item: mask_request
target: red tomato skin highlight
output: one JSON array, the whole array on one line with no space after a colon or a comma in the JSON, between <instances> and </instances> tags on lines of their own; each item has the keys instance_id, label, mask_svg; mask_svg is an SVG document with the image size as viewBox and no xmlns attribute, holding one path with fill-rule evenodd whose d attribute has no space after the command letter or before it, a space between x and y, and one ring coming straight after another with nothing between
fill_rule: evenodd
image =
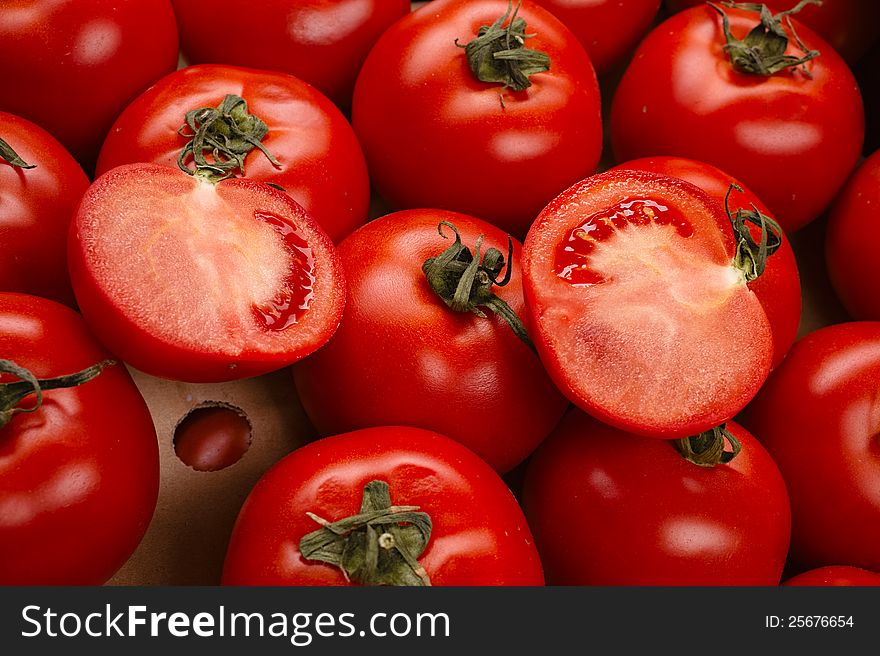
<instances>
[{"instance_id":1,"label":"red tomato skin highlight","mask_svg":"<svg viewBox=\"0 0 880 656\"><path fill-rule=\"evenodd\" d=\"M392 23L410 12L410 0L336 0L330 3L323 0L265 0L249 5L246 11L238 11L243 6L236 0L214 0L209 12L204 11L204 4L198 0L172 0L181 35L181 48L191 63L219 63L268 70L283 70L314 86L338 105L344 107L350 106L356 76L372 45ZM236 39L219 39L218 35L228 30L230 13L235 13Z\"/></svg>"},{"instance_id":2,"label":"red tomato skin highlight","mask_svg":"<svg viewBox=\"0 0 880 656\"><path fill-rule=\"evenodd\" d=\"M333 521L358 513L365 484L376 479L388 483L393 504L414 505L430 515L434 527L427 548L419 560L435 586L521 585L543 586L543 570L526 521L511 492L493 470L466 448L438 433L410 427L376 427L320 439L293 452L268 471L249 494L235 524L225 562L222 583L226 585L347 585L341 571L329 565L305 560L298 551L300 537L320 527L305 512Z\"/></svg>"},{"instance_id":3,"label":"red tomato skin highlight","mask_svg":"<svg viewBox=\"0 0 880 656\"><path fill-rule=\"evenodd\" d=\"M352 112L352 123L364 149L374 187L395 209L432 207L480 216L521 239L542 207L562 189L596 170L601 148L602 134L598 85L588 57L572 33L544 9L524 0L518 15L527 21L527 31L537 35L527 40L527 47L547 52L552 61L550 71L531 76L532 86L522 92L502 91L502 86L478 81L470 71L463 48L455 46L473 40L481 25L491 25L509 9L506 0L435 0L396 23L382 36L367 58L356 82Z\"/></svg>"},{"instance_id":4,"label":"red tomato skin highlight","mask_svg":"<svg viewBox=\"0 0 880 656\"><path fill-rule=\"evenodd\" d=\"M859 568L846 566L826 566L804 572L788 579L781 585L788 586L880 586L880 574Z\"/></svg>"},{"instance_id":5,"label":"red tomato skin highlight","mask_svg":"<svg viewBox=\"0 0 880 656\"><path fill-rule=\"evenodd\" d=\"M155 431L149 410L122 363L107 366L96 378L76 388L45 391L42 407L33 414L17 414L0 432L0 585L100 585L109 579L134 551L148 527L157 501L159 480L159 457ZM97 343L77 312L52 301L22 294L0 293L0 352L41 379L75 373L109 358L109 353ZM3 375L3 383L15 380L12 376ZM34 398L30 397L19 407L26 407Z\"/></svg>"},{"instance_id":6,"label":"red tomato skin highlight","mask_svg":"<svg viewBox=\"0 0 880 656\"><path fill-rule=\"evenodd\" d=\"M235 94L247 100L249 112L265 121L270 131L261 142L279 163L278 168L256 148L246 156L244 178L277 184L311 213L335 243L367 221L369 208L370 188L365 160L354 132L342 113L325 97L311 86L288 74L232 66L204 64L186 67L163 78L135 99L116 120L101 149L97 167L98 176L121 164L152 162L178 169L178 158L188 139L178 134L187 112L203 107L217 107L227 94Z\"/></svg>"},{"instance_id":7,"label":"red tomato skin highlight","mask_svg":"<svg viewBox=\"0 0 880 656\"><path fill-rule=\"evenodd\" d=\"M338 257L328 237L300 206L286 194L262 183L243 178L223 180L209 191L240 211L250 212L261 203L283 208L285 215L305 231L316 255L314 299L298 324L290 329L297 333L283 348L272 342L267 346L259 340L265 331L258 328L254 317L251 333L240 352L226 352L224 343L215 342L216 334L202 340L186 335L160 335L132 315L130 301L120 297L109 288L119 282L113 276L125 276L124 270L109 272L96 267L94 257L85 241L91 234L85 229L93 213L107 211L113 206L113 196L125 190L135 195L168 192L185 196L203 183L184 173L157 164L133 164L118 167L105 174L89 188L71 225L68 250L71 278L78 303L93 332L109 350L136 368L155 376L187 382L219 382L255 376L279 369L307 355L322 345L337 327L344 307L345 283ZM191 309L174 316L153 317L154 321L165 323L197 316L198 306L196 302ZM179 287L184 293L192 281L179 280ZM174 268L173 253L166 264L169 269ZM151 182L149 186L141 186L144 180ZM117 260L126 259L121 251Z\"/></svg>"},{"instance_id":8,"label":"red tomato skin highlight","mask_svg":"<svg viewBox=\"0 0 880 656\"><path fill-rule=\"evenodd\" d=\"M847 565L880 571L880 505L875 491L880 488L880 459L877 454L876 436L880 425L876 408L877 389L880 382L880 322L852 322L822 328L801 338L746 410L744 421L777 462L790 492L793 518L791 556L793 562L803 566Z\"/></svg>"},{"instance_id":9,"label":"red tomato skin highlight","mask_svg":"<svg viewBox=\"0 0 880 656\"><path fill-rule=\"evenodd\" d=\"M100 145L115 118L135 96L161 77L175 69L178 62L178 34L172 7L168 0L16 0L10 5L4 2L4 20L0 21L0 67L4 72L4 82L0 87L0 108L37 123L52 134L90 171L93 167Z\"/></svg>"},{"instance_id":10,"label":"red tomato skin highlight","mask_svg":"<svg viewBox=\"0 0 880 656\"><path fill-rule=\"evenodd\" d=\"M640 298L650 300L652 326L672 315L680 335L662 344L634 325L636 318L630 318L625 328L620 328L620 311L629 309L629 297L613 296L602 288L617 289L616 270L603 284L578 289L553 272L552 251L563 245L563 237L582 220L618 200L653 195L690 220L693 231L688 245L674 246L690 250L690 258L700 262L699 275L707 279L723 270L733 276L734 241L730 222L716 202L704 192L688 182L644 171L616 170L593 176L569 188L552 201L535 221L523 247L524 292L535 345L553 382L575 405L604 422L643 435L670 440L697 434L729 420L751 400L770 370L773 333L757 297L744 285L728 284L729 289L738 289L721 302L721 311L701 310L685 321L679 317L688 304L675 298L677 292L658 283ZM742 321L749 340L721 339L719 325ZM678 348L676 366L657 364L645 355L651 351ZM711 379L701 370L712 364L717 375ZM631 382L638 379L654 385L637 389ZM679 277L667 279L689 294ZM642 343L640 349L628 345L637 337ZM712 340L697 347L694 338ZM652 269L664 271L662 260ZM609 391L612 378L616 392ZM689 332L695 321L697 332Z\"/></svg>"},{"instance_id":11,"label":"red tomato skin highlight","mask_svg":"<svg viewBox=\"0 0 880 656\"><path fill-rule=\"evenodd\" d=\"M859 158L864 136L864 111L858 86L846 63L814 33L793 21L803 42L823 53L807 64L811 78L792 68L766 78L735 72L725 51L720 15L708 6L694 8L675 15L653 30L641 44L617 89L612 103L611 126L613 148L617 161L657 155L676 155L710 163L740 179L763 200L789 234L816 218L831 202ZM742 38L757 22L757 14L726 8L733 35ZM790 42L790 53L798 52Z\"/></svg>"},{"instance_id":12,"label":"red tomato skin highlight","mask_svg":"<svg viewBox=\"0 0 880 656\"><path fill-rule=\"evenodd\" d=\"M852 317L861 320L880 320L880 301L877 290L880 279L880 257L876 245L880 230L880 221L877 214L880 207L880 151L877 151L860 165L841 192L832 207L826 234L825 248L827 269L836 294Z\"/></svg>"},{"instance_id":13,"label":"red tomato skin highlight","mask_svg":"<svg viewBox=\"0 0 880 656\"><path fill-rule=\"evenodd\" d=\"M802 306L801 286L796 260L788 237L783 233L781 247L769 259L764 273L747 284L759 299L772 329L774 345L772 367L778 366L796 339L800 322ZM634 160L620 164L614 169L633 169L649 171L682 179L695 185L717 200L723 208L730 184L737 184L744 190L740 193L734 190L730 198L730 207L734 213L738 208L751 209L753 205L762 213L773 218L769 209L745 185L714 166L685 158L660 156ZM752 227L752 236L760 241L760 229Z\"/></svg>"},{"instance_id":14,"label":"red tomato skin highlight","mask_svg":"<svg viewBox=\"0 0 880 656\"><path fill-rule=\"evenodd\" d=\"M530 460L523 492L523 505L542 557L548 585L778 585L783 569L789 542L790 514L785 486L775 464L756 439L733 421L726 426L743 444L743 451L728 464L705 469L685 460L670 443L634 435L605 425L577 410L572 410Z\"/></svg>"},{"instance_id":15,"label":"red tomato skin highlight","mask_svg":"<svg viewBox=\"0 0 880 656\"><path fill-rule=\"evenodd\" d=\"M440 210L405 210L374 220L338 245L350 291L340 327L326 346L293 368L300 401L318 432L325 435L380 425L410 425L441 432L469 447L498 471L504 473L526 458L561 418L568 403L549 379L537 357L516 336L500 317L481 318L472 314L453 312L430 287L420 266L427 258L441 254L452 242L453 232L444 226L445 240L437 233L440 221L450 221L460 232L463 243L472 249L479 235L485 235L481 253L494 246L507 257L507 239L503 232L476 217ZM525 321L521 271L521 245L514 241L512 277L509 285L493 289Z\"/></svg>"},{"instance_id":16,"label":"red tomato skin highlight","mask_svg":"<svg viewBox=\"0 0 880 656\"><path fill-rule=\"evenodd\" d=\"M36 168L18 169L0 160L0 251L4 254L0 261L0 290L43 296L71 306L75 303L67 269L66 248L69 223L78 202L89 185L88 177L73 157L55 138L34 123L8 113L0 112L0 138L7 142L22 159Z\"/></svg>"}]
</instances>

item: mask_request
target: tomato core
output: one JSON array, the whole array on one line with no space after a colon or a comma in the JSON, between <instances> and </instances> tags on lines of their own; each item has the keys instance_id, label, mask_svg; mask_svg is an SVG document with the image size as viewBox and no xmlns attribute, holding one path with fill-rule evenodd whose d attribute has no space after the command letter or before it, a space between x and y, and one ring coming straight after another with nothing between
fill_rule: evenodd
<instances>
[{"instance_id":1,"label":"tomato core","mask_svg":"<svg viewBox=\"0 0 880 656\"><path fill-rule=\"evenodd\" d=\"M274 298L268 302L254 307L258 322L268 329L281 331L297 323L308 309L314 297L314 287L315 277L314 273L315 261L313 250L309 245L304 232L287 220L267 212L255 211L254 215L257 220L267 223L279 234L286 249L290 255L290 270L282 282L282 286Z\"/></svg>"}]
</instances>

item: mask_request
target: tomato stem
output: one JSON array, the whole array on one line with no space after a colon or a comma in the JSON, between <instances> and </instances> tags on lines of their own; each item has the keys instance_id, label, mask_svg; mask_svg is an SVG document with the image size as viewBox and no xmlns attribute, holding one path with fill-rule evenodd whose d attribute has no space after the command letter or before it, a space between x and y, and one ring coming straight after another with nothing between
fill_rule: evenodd
<instances>
[{"instance_id":1,"label":"tomato stem","mask_svg":"<svg viewBox=\"0 0 880 656\"><path fill-rule=\"evenodd\" d=\"M341 569L346 579L362 585L431 586L428 574L417 560L426 548L431 536L432 524L430 517L416 506L392 506L388 483L374 479L364 487L362 503L358 514L334 522L330 522L310 512L306 515L323 527L302 537L298 546L304 559L323 562Z\"/></svg>"},{"instance_id":2,"label":"tomato stem","mask_svg":"<svg viewBox=\"0 0 880 656\"><path fill-rule=\"evenodd\" d=\"M755 3L722 2L725 7L760 13L760 23L753 28L744 39L737 39L732 35L727 14L718 6L711 2L707 3L721 15L725 40L724 51L728 53L732 66L740 73L755 75L769 76L788 68L801 66L805 76L812 77L805 63L820 55L818 51L807 48L795 31L789 16L797 13L809 4L821 4L821 0L802 0L793 8L773 15L767 5ZM785 54L789 43L789 38L782 24L783 17L797 45L804 54L801 58Z\"/></svg>"},{"instance_id":3,"label":"tomato stem","mask_svg":"<svg viewBox=\"0 0 880 656\"><path fill-rule=\"evenodd\" d=\"M229 93L217 107L207 107L191 110L185 114L185 123L177 132L189 140L178 157L178 165L183 171L215 183L238 174L244 175L244 159L255 148L259 149L276 168L280 165L261 142L268 132L268 125L258 117L248 112L246 100L238 96ZM186 161L191 157L196 170L190 169Z\"/></svg>"},{"instance_id":4,"label":"tomato stem","mask_svg":"<svg viewBox=\"0 0 880 656\"><path fill-rule=\"evenodd\" d=\"M445 221L438 224L438 233L446 239L442 226L448 226L455 234L455 242L441 254L427 259L422 265L422 269L432 290L455 312L470 312L482 318L488 317L480 308L485 307L499 316L510 326L516 336L535 352L535 348L522 321L504 300L492 292L493 285L504 286L509 283L511 276L513 246L512 239L508 234L508 249L507 270L503 279L498 279L505 265L504 255L497 249L489 248L481 259L480 250L484 236L480 235L476 242L474 254L462 243L460 233L452 223Z\"/></svg>"},{"instance_id":5,"label":"tomato stem","mask_svg":"<svg viewBox=\"0 0 880 656\"><path fill-rule=\"evenodd\" d=\"M30 169L35 168L35 165L29 164L23 160L9 144L0 137L0 157L13 167L25 169Z\"/></svg>"},{"instance_id":6,"label":"tomato stem","mask_svg":"<svg viewBox=\"0 0 880 656\"><path fill-rule=\"evenodd\" d=\"M509 88L519 92L531 86L530 76L550 70L551 59L546 53L525 47L525 40L536 35L526 33L526 21L517 16L522 0L518 0L515 10L510 0L506 13L490 26L485 25L480 27L476 38L462 46L456 38L455 44L464 49L472 73L480 81L502 85L501 104L504 108L503 90Z\"/></svg>"},{"instance_id":7,"label":"tomato stem","mask_svg":"<svg viewBox=\"0 0 880 656\"><path fill-rule=\"evenodd\" d=\"M16 382L6 383L0 383L0 428L4 427L12 418L15 414L36 412L41 406L43 401L43 392L54 389L76 387L92 380L99 375L105 367L115 364L113 360L106 360L73 374L47 379L38 379L27 369L10 360L0 359L0 373L7 373L15 376L21 380ZM36 396L33 406L23 408L18 407L19 403L32 394Z\"/></svg>"},{"instance_id":8,"label":"tomato stem","mask_svg":"<svg viewBox=\"0 0 880 656\"><path fill-rule=\"evenodd\" d=\"M686 460L703 467L712 467L716 465L730 463L741 451L742 445L732 433L726 429L726 423L694 436L673 441L674 446ZM729 442L731 450L724 449Z\"/></svg>"},{"instance_id":9,"label":"tomato stem","mask_svg":"<svg viewBox=\"0 0 880 656\"><path fill-rule=\"evenodd\" d=\"M736 241L736 250L734 258L734 265L743 272L746 282L754 280L760 276L765 271L768 258L776 252L782 245L782 229L775 220L761 212L756 205L752 204L752 211L741 208L737 209L735 214L730 211L730 195L735 188L742 194L743 190L738 184L731 184L725 197L725 210L731 222ZM755 241L747 224L753 224L760 227L761 231L760 241Z\"/></svg>"}]
</instances>

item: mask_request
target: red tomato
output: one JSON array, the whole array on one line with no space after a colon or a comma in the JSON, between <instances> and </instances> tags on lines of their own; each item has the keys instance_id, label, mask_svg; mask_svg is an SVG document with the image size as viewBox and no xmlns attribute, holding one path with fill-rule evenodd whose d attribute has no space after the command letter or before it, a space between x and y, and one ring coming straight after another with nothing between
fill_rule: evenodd
<instances>
[{"instance_id":1,"label":"red tomato","mask_svg":"<svg viewBox=\"0 0 880 656\"><path fill-rule=\"evenodd\" d=\"M748 409L747 425L766 447L778 464L790 492L792 508L792 559L803 566L848 565L880 571L880 463L876 438L880 425L876 392L880 384L880 322L855 322L822 328L799 340L780 367L773 373Z\"/></svg>"},{"instance_id":2,"label":"red tomato","mask_svg":"<svg viewBox=\"0 0 880 656\"><path fill-rule=\"evenodd\" d=\"M858 61L878 39L877 25L880 20L880 4L873 0L826 0L813 4L806 5L795 15L796 19L817 33L850 63ZM671 12L678 12L684 8L705 5L706 0L666 0L665 4ZM775 12L790 10L797 4L796 0L764 0L764 4Z\"/></svg>"},{"instance_id":3,"label":"red tomato","mask_svg":"<svg viewBox=\"0 0 880 656\"><path fill-rule=\"evenodd\" d=\"M520 6L517 27L533 37L523 39L527 49L545 52L550 58L550 71L532 74L521 91L478 80L470 70L464 45L474 40L481 26L490 26L506 16L504 24L492 31L504 42L511 17L507 0L436 0L394 24L378 41L363 66L354 93L352 121L366 155L374 185L381 196L397 208L436 207L481 216L521 239L539 210L562 189L595 171L601 148L601 124L598 86L588 58L572 33L543 9L527 1Z\"/></svg>"},{"instance_id":4,"label":"red tomato","mask_svg":"<svg viewBox=\"0 0 880 656\"><path fill-rule=\"evenodd\" d=\"M547 441L537 450L528 467L522 501L544 564L548 585L777 585L782 574L790 536L790 511L783 479L769 455L747 431L730 421L726 428L742 443L742 451L728 463L704 468L684 459L670 442L640 437L603 424L576 410L569 413Z\"/></svg>"},{"instance_id":5,"label":"red tomato","mask_svg":"<svg viewBox=\"0 0 880 656\"><path fill-rule=\"evenodd\" d=\"M639 41L649 29L660 6L660 0L631 0L624 2L617 0L535 0L563 22L576 36L589 55L597 73L603 73L620 63L634 50Z\"/></svg>"},{"instance_id":6,"label":"red tomato","mask_svg":"<svg viewBox=\"0 0 880 656\"><path fill-rule=\"evenodd\" d=\"M800 281L796 261L788 238L783 233L780 247L767 261L766 269L759 277L749 282L749 287L761 302L772 330L774 347L772 367L778 366L794 342L799 328L802 302ZM614 168L644 170L685 180L699 187L724 207L731 184L739 185L742 191L732 191L729 202L730 208L734 213L738 209L751 210L755 207L762 213L772 217L768 208L740 182L717 168L705 163L678 157L661 157L632 160ZM760 227L750 224L751 234L756 241L760 240Z\"/></svg>"},{"instance_id":7,"label":"red tomato","mask_svg":"<svg viewBox=\"0 0 880 656\"><path fill-rule=\"evenodd\" d=\"M244 171L247 178L279 185L312 214L335 242L367 221L370 189L364 158L351 126L335 106L313 88L287 74L225 66L204 65L187 67L164 78L136 99L116 121L101 150L97 170L99 175L122 163L151 162L178 168L178 158L189 138L178 134L188 112L205 107L217 107L229 93L247 101L247 111L266 123L269 132L261 139L264 147L277 161L277 165L256 148L246 156Z\"/></svg>"},{"instance_id":8,"label":"red tomato","mask_svg":"<svg viewBox=\"0 0 880 656\"><path fill-rule=\"evenodd\" d=\"M540 361L500 317L480 318L471 312L455 312L433 291L422 269L423 262L442 253L454 240L453 230L444 226L445 240L437 232L442 220L455 224L466 247L473 249L480 235L485 235L482 252L495 247L507 258L507 239L502 231L474 217L437 210L408 210L371 221L338 246L349 287L346 310L340 328L324 348L293 368L301 402L319 433L326 435L372 426L409 425L435 430L464 443L500 472L508 471L525 458L558 422L568 404L544 372ZM510 283L493 289L519 317L524 314L519 243L515 243Z\"/></svg>"},{"instance_id":9,"label":"red tomato","mask_svg":"<svg viewBox=\"0 0 880 656\"><path fill-rule=\"evenodd\" d=\"M859 568L846 566L826 566L801 573L785 581L782 585L789 586L880 586L880 574Z\"/></svg>"},{"instance_id":10,"label":"red tomato","mask_svg":"<svg viewBox=\"0 0 880 656\"><path fill-rule=\"evenodd\" d=\"M880 203L880 151L877 151L860 165L837 198L832 208L826 234L826 259L829 275L837 295L851 315L858 319L880 320L880 298L876 292L880 281L880 260L875 246L880 234L876 213Z\"/></svg>"},{"instance_id":11,"label":"red tomato","mask_svg":"<svg viewBox=\"0 0 880 656\"><path fill-rule=\"evenodd\" d=\"M418 544L411 552L433 585L543 585L542 568L527 524L515 499L501 479L468 449L437 433L409 427L377 427L318 440L287 455L259 480L242 508L232 534L224 566L223 583L227 585L344 585L349 582L340 567L305 557L300 547L303 537L323 527L307 513L332 523L357 514L361 510L365 486L373 480L386 483L394 506L413 506L431 519L426 544L424 531L419 530L414 539L408 534L406 544ZM416 526L400 527L401 520L377 526L380 574L402 569L394 579L349 575L350 582L416 584L424 582L404 562L395 549L382 550L383 538L396 532L416 533ZM363 529L352 532L353 541L364 540Z\"/></svg>"},{"instance_id":12,"label":"red tomato","mask_svg":"<svg viewBox=\"0 0 880 656\"><path fill-rule=\"evenodd\" d=\"M110 578L136 548L150 521L158 495L159 463L156 435L149 411L122 363L107 365L94 379L69 389L45 389L41 406L33 413L17 413L0 430L0 585L98 585ZM110 357L87 330L80 316L68 308L48 300L19 294L0 293L0 354L39 378L46 379L78 373ZM20 382L17 377L3 373L0 377L1 387ZM15 405L20 408L35 407L36 401L32 394Z\"/></svg>"},{"instance_id":13,"label":"red tomato","mask_svg":"<svg viewBox=\"0 0 880 656\"><path fill-rule=\"evenodd\" d=\"M357 74L372 45L393 22L410 12L410 0L291 0L263 0L249 5L247 11L241 11L242 4L237 0L214 0L208 12L200 0L172 0L180 29L182 50L190 63L220 63L287 72L316 87L342 107L350 105L352 92ZM227 32L231 15L235 16L236 38L217 38Z\"/></svg>"},{"instance_id":14,"label":"red tomato","mask_svg":"<svg viewBox=\"0 0 880 656\"><path fill-rule=\"evenodd\" d=\"M4 254L0 262L0 290L26 293L47 297L71 305L74 301L67 270L66 248L69 223L76 206L89 184L88 179L80 166L58 141L33 123L0 111L0 136L30 169L0 159L0 251Z\"/></svg>"},{"instance_id":15,"label":"red tomato","mask_svg":"<svg viewBox=\"0 0 880 656\"><path fill-rule=\"evenodd\" d=\"M721 16L710 7L699 7L677 14L657 28L643 41L617 89L612 106L611 125L614 150L619 161L651 155L677 155L711 163L741 180L765 202L785 230L792 232L817 217L826 208L858 160L864 136L864 115L858 87L847 65L826 43L805 27L796 28L804 43L822 54L806 63L809 75L798 66L765 76L737 72L726 52ZM759 22L757 13L725 8L733 35L742 39ZM792 39L787 52L794 57L802 54Z\"/></svg>"},{"instance_id":16,"label":"red tomato","mask_svg":"<svg viewBox=\"0 0 880 656\"><path fill-rule=\"evenodd\" d=\"M123 165L100 177L87 191L71 226L69 258L73 287L83 314L97 335L117 356L149 374L178 380L216 382L261 374L287 365L313 351L328 340L341 318L345 293L342 269L330 240L309 215L286 194L263 183L247 179L227 179L216 184L159 164Z\"/></svg>"},{"instance_id":17,"label":"red tomato","mask_svg":"<svg viewBox=\"0 0 880 656\"><path fill-rule=\"evenodd\" d=\"M135 96L161 77L177 68L178 40L176 23L170 2L166 0L13 0L4 2L0 18L0 69L5 73L0 88L0 108L35 122L47 130L60 141L88 168L92 167L102 140L116 117Z\"/></svg>"},{"instance_id":18,"label":"red tomato","mask_svg":"<svg viewBox=\"0 0 880 656\"><path fill-rule=\"evenodd\" d=\"M530 230L523 249L524 293L534 328L532 337L553 381L575 404L603 421L627 430L656 437L675 438L701 433L731 418L753 397L769 372L773 349L771 328L759 298L747 287L748 273L733 260L736 249L731 221L718 203L691 183L642 171L618 170L591 177L565 191L545 208Z\"/></svg>"}]
</instances>

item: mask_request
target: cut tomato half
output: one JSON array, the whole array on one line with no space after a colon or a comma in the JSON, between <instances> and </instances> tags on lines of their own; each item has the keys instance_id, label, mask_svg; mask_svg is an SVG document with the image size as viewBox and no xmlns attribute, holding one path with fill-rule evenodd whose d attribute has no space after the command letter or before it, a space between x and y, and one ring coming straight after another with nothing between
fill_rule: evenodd
<instances>
[{"instance_id":1,"label":"cut tomato half","mask_svg":"<svg viewBox=\"0 0 880 656\"><path fill-rule=\"evenodd\" d=\"M671 439L697 434L730 419L754 396L770 370L773 340L767 317L756 295L747 287L745 273L734 264L735 242L731 222L722 209L700 189L684 181L649 173L623 170L594 176L566 190L546 207L530 229L523 251L524 290L533 326L533 340L553 380L575 404L605 422L637 433Z\"/></svg>"},{"instance_id":2,"label":"cut tomato half","mask_svg":"<svg viewBox=\"0 0 880 656\"><path fill-rule=\"evenodd\" d=\"M342 269L330 239L304 209L283 192L262 183L244 179L228 179L215 184L177 170L153 164L119 166L99 178L86 193L73 222L69 250L72 281L80 308L97 335L116 355L137 368L157 376L193 382L216 382L261 374L291 364L326 343L339 324L346 294Z\"/></svg>"}]
</instances>

